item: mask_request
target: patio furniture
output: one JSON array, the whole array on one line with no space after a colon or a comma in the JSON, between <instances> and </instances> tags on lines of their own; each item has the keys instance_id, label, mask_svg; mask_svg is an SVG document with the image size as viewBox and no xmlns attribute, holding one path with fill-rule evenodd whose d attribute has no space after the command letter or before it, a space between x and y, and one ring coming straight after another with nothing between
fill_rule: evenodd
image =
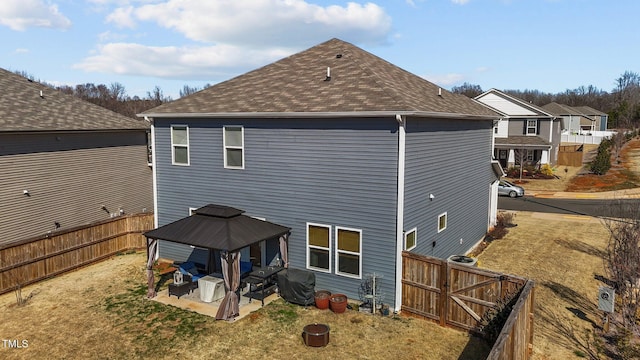
<instances>
[{"instance_id":1,"label":"patio furniture","mask_svg":"<svg viewBox=\"0 0 640 360\"><path fill-rule=\"evenodd\" d=\"M185 275L189 275L191 277L191 281L196 283L196 288L197 286L197 281L201 278L208 275L205 273L200 271L194 262L188 261L189 262L184 262L180 264L179 265L179 271Z\"/></svg>"},{"instance_id":2,"label":"patio furniture","mask_svg":"<svg viewBox=\"0 0 640 360\"><path fill-rule=\"evenodd\" d=\"M208 275L208 276L203 277L198 280L198 287L200 290L200 299L204 302L209 303L223 298L225 294L224 284L224 280L220 278Z\"/></svg>"},{"instance_id":3,"label":"patio furniture","mask_svg":"<svg viewBox=\"0 0 640 360\"><path fill-rule=\"evenodd\" d=\"M179 298L184 295L191 293L195 288L191 279L191 276L187 274L183 274L183 283L170 283L168 286L168 292L169 296L174 295Z\"/></svg>"},{"instance_id":4,"label":"patio furniture","mask_svg":"<svg viewBox=\"0 0 640 360\"><path fill-rule=\"evenodd\" d=\"M249 299L260 299L263 307L264 305L264 298L275 292L277 285L276 275L285 268L282 267L271 266L267 267L259 268L253 271L243 280L250 284L250 290L243 296L249 297Z\"/></svg>"},{"instance_id":5,"label":"patio furniture","mask_svg":"<svg viewBox=\"0 0 640 360\"><path fill-rule=\"evenodd\" d=\"M299 305L307 306L315 303L315 275L313 272L299 269L286 269L277 274L277 282L280 295L285 301Z\"/></svg>"}]
</instances>

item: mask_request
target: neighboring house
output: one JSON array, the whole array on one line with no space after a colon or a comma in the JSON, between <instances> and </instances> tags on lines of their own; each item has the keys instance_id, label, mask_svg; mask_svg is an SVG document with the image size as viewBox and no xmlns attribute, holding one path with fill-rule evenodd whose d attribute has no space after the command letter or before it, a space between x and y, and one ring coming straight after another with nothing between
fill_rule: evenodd
<instances>
[{"instance_id":1,"label":"neighboring house","mask_svg":"<svg viewBox=\"0 0 640 360\"><path fill-rule=\"evenodd\" d=\"M575 106L573 107L566 105L553 102L543 106L544 109L557 116L563 119L562 131L571 134L577 134L592 133L602 131L607 131L608 115L600 111L594 109L588 106Z\"/></svg>"},{"instance_id":2,"label":"neighboring house","mask_svg":"<svg viewBox=\"0 0 640 360\"><path fill-rule=\"evenodd\" d=\"M358 289L368 274L381 275L380 284L385 303L400 307L402 250L445 258L453 254L465 254L483 238L495 216L498 178L491 159L493 123L499 115L465 96L450 93L355 46L334 38L309 49L141 114L151 121L154 146L154 180L156 225L162 226L190 215L194 209L212 203L245 210L247 215L292 228L288 243L289 267L312 271L316 278L316 288L345 293L352 298L358 299ZM218 264L203 250L161 240L158 257L181 261L188 259L209 265L209 272L217 271ZM250 258L257 267L273 263L278 253L276 241L241 250L241 259Z\"/></svg>"},{"instance_id":3,"label":"neighboring house","mask_svg":"<svg viewBox=\"0 0 640 360\"><path fill-rule=\"evenodd\" d=\"M575 108L594 120L593 126L590 130L589 128L588 131L607 131L608 123L608 114L592 108L588 106L577 106L573 108Z\"/></svg>"},{"instance_id":4,"label":"neighboring house","mask_svg":"<svg viewBox=\"0 0 640 360\"><path fill-rule=\"evenodd\" d=\"M560 118L552 114L547 110L495 89L491 89L479 95L475 99L503 116L494 128L495 139L494 150L494 158L498 160L503 168L518 166L522 163L526 166L539 166L543 164L556 165L561 138L561 123Z\"/></svg>"},{"instance_id":5,"label":"neighboring house","mask_svg":"<svg viewBox=\"0 0 640 360\"><path fill-rule=\"evenodd\" d=\"M147 135L149 124L142 120L132 119L58 91L0 68L0 206L0 246L124 214L153 211L152 172L147 156Z\"/></svg>"}]
</instances>

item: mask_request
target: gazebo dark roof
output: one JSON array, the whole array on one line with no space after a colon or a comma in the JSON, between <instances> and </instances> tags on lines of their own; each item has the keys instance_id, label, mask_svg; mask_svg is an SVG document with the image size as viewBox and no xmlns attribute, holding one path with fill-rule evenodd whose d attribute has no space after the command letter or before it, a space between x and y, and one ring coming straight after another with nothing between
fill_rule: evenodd
<instances>
[{"instance_id":1,"label":"gazebo dark roof","mask_svg":"<svg viewBox=\"0 0 640 360\"><path fill-rule=\"evenodd\" d=\"M147 238L165 240L204 248L228 251L234 251L261 241L279 237L290 232L291 228L243 215L244 211L232 207L210 204L197 209L192 215L144 233Z\"/></svg>"}]
</instances>

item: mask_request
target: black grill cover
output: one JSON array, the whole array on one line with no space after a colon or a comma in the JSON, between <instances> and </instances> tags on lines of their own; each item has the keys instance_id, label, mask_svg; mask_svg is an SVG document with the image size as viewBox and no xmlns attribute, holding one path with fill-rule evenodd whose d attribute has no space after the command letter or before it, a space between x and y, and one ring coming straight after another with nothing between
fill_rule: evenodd
<instances>
[{"instance_id":1,"label":"black grill cover","mask_svg":"<svg viewBox=\"0 0 640 360\"><path fill-rule=\"evenodd\" d=\"M315 300L314 296L315 292L315 275L313 272L296 269L286 269L279 272L277 276L278 280L278 287L282 298L288 302L305 306L314 304Z\"/></svg>"}]
</instances>

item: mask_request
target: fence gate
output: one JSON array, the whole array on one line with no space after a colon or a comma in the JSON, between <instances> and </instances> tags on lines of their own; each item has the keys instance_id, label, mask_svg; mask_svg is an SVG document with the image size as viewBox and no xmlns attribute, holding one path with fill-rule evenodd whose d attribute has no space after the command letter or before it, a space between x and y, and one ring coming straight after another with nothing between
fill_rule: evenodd
<instances>
[{"instance_id":1,"label":"fence gate","mask_svg":"<svg viewBox=\"0 0 640 360\"><path fill-rule=\"evenodd\" d=\"M445 260L407 252L403 252L402 301L402 311L434 320L442 326L450 326L468 331L474 331L478 330L482 317L488 310L493 308L510 293L515 293L519 291L527 280L522 278L449 262Z\"/></svg>"},{"instance_id":2,"label":"fence gate","mask_svg":"<svg viewBox=\"0 0 640 360\"><path fill-rule=\"evenodd\" d=\"M495 307L500 299L504 298L510 291L517 291L519 287L517 285L520 281L513 282L509 281L509 277L501 274L482 270L474 267L470 267L453 263L447 263L448 267L447 290L447 325L451 325L471 331L477 329L480 325L482 318L486 311Z\"/></svg>"}]
</instances>

